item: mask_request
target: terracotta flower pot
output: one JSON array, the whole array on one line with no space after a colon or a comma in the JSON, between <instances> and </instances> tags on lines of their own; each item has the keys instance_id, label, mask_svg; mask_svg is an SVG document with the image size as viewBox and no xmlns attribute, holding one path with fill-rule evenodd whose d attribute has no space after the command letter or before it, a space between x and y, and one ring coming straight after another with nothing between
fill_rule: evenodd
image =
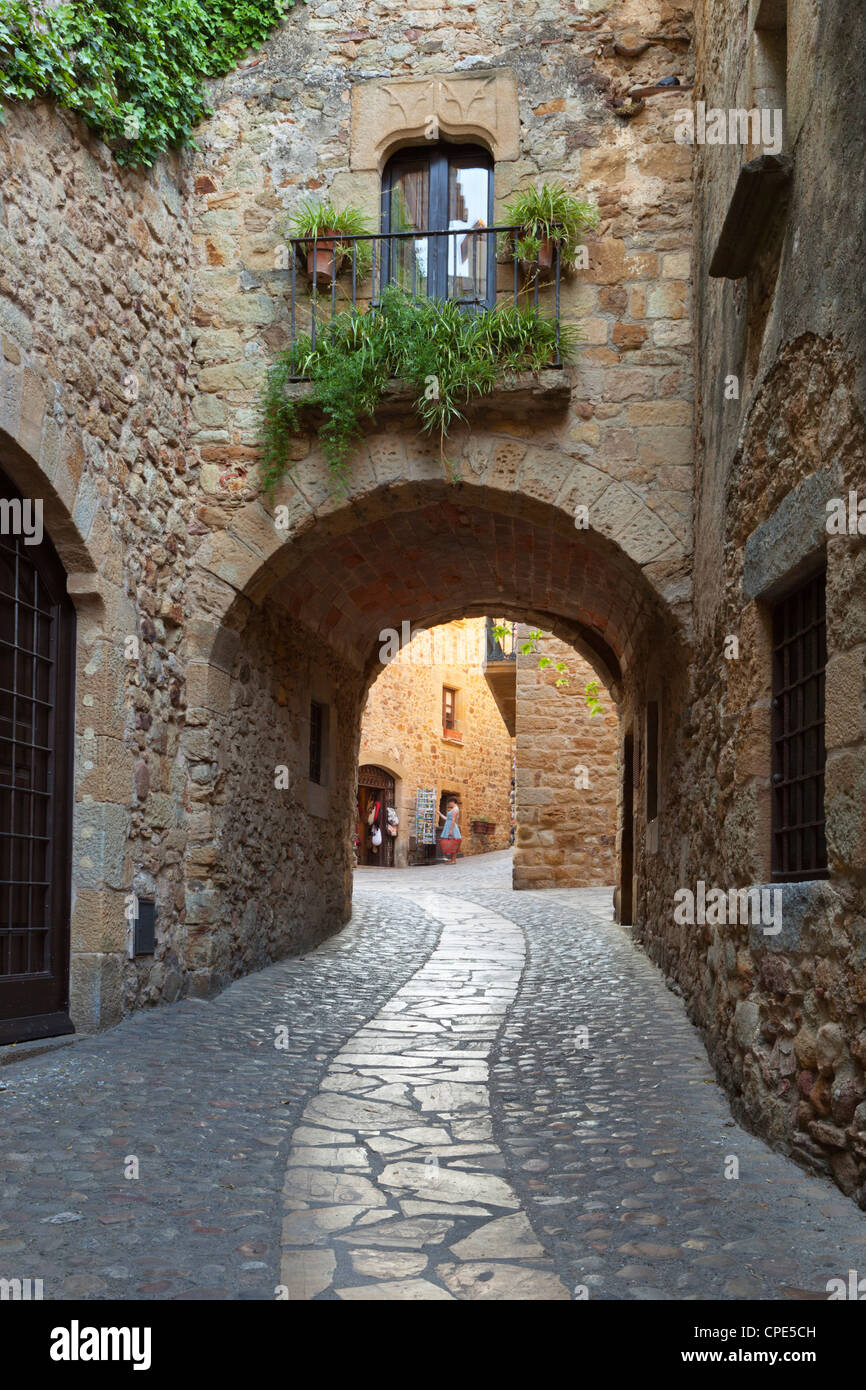
<instances>
[{"instance_id":1,"label":"terracotta flower pot","mask_svg":"<svg viewBox=\"0 0 866 1390\"><path fill-rule=\"evenodd\" d=\"M522 259L520 263L523 274L529 280L534 279L536 275L543 273L549 273L552 269L554 261L556 244L555 240L548 238L540 239L537 257L533 260Z\"/></svg>"},{"instance_id":2,"label":"terracotta flower pot","mask_svg":"<svg viewBox=\"0 0 866 1390\"><path fill-rule=\"evenodd\" d=\"M547 272L551 270L553 266L556 242L548 237L540 241L537 262L539 270Z\"/></svg>"},{"instance_id":3,"label":"terracotta flower pot","mask_svg":"<svg viewBox=\"0 0 866 1390\"><path fill-rule=\"evenodd\" d=\"M531 282L540 275L548 275L553 267L553 259L556 255L556 242L547 236L543 240L539 240L537 257L533 260L520 259L520 269L526 280Z\"/></svg>"},{"instance_id":4,"label":"terracotta flower pot","mask_svg":"<svg viewBox=\"0 0 866 1390\"><path fill-rule=\"evenodd\" d=\"M308 238L306 243L307 247L306 262L308 278L318 286L331 286L338 270L336 250L338 234L334 228L324 230L315 240Z\"/></svg>"}]
</instances>

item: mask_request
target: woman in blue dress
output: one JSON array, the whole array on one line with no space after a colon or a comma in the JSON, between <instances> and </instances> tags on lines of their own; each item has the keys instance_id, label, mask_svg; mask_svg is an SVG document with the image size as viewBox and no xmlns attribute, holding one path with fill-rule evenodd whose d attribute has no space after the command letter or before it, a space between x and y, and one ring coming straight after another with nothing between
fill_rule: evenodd
<instances>
[{"instance_id":1,"label":"woman in blue dress","mask_svg":"<svg viewBox=\"0 0 866 1390\"><path fill-rule=\"evenodd\" d=\"M446 804L446 814L439 812L439 819L445 821L440 836L440 848L443 854L451 864L456 864L457 855L462 837L459 827L459 804L455 798L450 798Z\"/></svg>"}]
</instances>

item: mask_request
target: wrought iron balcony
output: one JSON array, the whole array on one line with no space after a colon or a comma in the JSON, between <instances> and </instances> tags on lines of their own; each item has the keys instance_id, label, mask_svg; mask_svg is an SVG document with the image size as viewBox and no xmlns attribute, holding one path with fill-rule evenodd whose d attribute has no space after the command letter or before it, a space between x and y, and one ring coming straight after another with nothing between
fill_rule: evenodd
<instances>
[{"instance_id":1,"label":"wrought iron balcony","mask_svg":"<svg viewBox=\"0 0 866 1390\"><path fill-rule=\"evenodd\" d=\"M507 662L515 660L517 652L515 638L516 624L487 617L486 622L486 663Z\"/></svg>"},{"instance_id":2,"label":"wrought iron balcony","mask_svg":"<svg viewBox=\"0 0 866 1390\"><path fill-rule=\"evenodd\" d=\"M439 230L429 229L347 236L340 234L288 239L291 276L290 343L292 353L301 334L306 334L314 347L318 335L345 308L376 315L384 288L396 285L412 297L454 302L469 315L509 304L544 308L556 324L556 348L548 367L561 368L560 335L561 250L558 243L548 243L549 259L543 257L531 262L521 259L516 249L521 228L504 224L481 228ZM514 249L502 256L503 233ZM307 379L300 371L291 378L299 382Z\"/></svg>"},{"instance_id":3,"label":"wrought iron balcony","mask_svg":"<svg viewBox=\"0 0 866 1390\"><path fill-rule=\"evenodd\" d=\"M485 626L486 636L486 657L484 667L485 680L501 714L509 734L514 738L516 727L516 695L517 649L515 637L516 624L505 620L487 617Z\"/></svg>"}]
</instances>

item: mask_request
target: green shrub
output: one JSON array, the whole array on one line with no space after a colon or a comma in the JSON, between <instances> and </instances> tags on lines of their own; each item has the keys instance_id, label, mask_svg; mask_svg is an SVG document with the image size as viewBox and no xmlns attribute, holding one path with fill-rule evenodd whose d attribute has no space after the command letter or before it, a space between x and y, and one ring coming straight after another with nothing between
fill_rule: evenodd
<instances>
[{"instance_id":1,"label":"green shrub","mask_svg":"<svg viewBox=\"0 0 866 1390\"><path fill-rule=\"evenodd\" d=\"M295 0L91 0L61 0L54 8L42 0L0 0L0 96L16 99L51 98L76 113L113 148L118 163L151 165L164 150L190 141L192 130L209 112L200 80L228 73L248 49L260 45L285 17Z\"/></svg>"}]
</instances>

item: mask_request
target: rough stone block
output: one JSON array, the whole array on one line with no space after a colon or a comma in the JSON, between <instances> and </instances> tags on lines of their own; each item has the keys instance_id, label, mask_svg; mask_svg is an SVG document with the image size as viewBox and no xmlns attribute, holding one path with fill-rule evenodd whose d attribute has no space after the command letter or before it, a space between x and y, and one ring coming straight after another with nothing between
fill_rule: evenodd
<instances>
[{"instance_id":1,"label":"rough stone block","mask_svg":"<svg viewBox=\"0 0 866 1390\"><path fill-rule=\"evenodd\" d=\"M116 953L77 953L72 956L70 968L70 1012L77 1031L83 1033L94 1032L111 1026L120 1021L122 1013L122 984L123 956Z\"/></svg>"},{"instance_id":2,"label":"rough stone block","mask_svg":"<svg viewBox=\"0 0 866 1390\"><path fill-rule=\"evenodd\" d=\"M743 590L747 598L770 599L778 587L797 578L822 551L826 543L826 501L841 494L841 479L836 471L826 470L811 475L791 490L771 515L754 530L746 541L743 574Z\"/></svg>"}]
</instances>

